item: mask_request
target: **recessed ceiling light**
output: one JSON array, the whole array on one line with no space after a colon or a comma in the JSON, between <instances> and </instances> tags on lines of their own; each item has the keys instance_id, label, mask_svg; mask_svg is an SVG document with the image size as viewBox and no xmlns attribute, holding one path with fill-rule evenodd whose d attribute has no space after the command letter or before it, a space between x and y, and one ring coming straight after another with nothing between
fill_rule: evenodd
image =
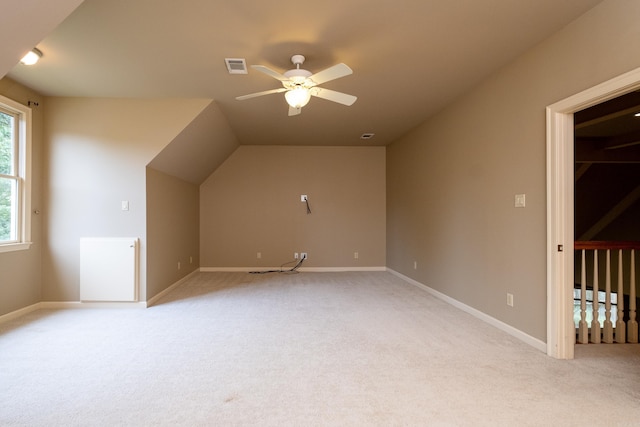
<instances>
[{"instance_id":1,"label":"recessed ceiling light","mask_svg":"<svg viewBox=\"0 0 640 427\"><path fill-rule=\"evenodd\" d=\"M640 112L633 115L636 117L640 117Z\"/></svg>"},{"instance_id":2,"label":"recessed ceiling light","mask_svg":"<svg viewBox=\"0 0 640 427\"><path fill-rule=\"evenodd\" d=\"M363 133L360 138L360 139L367 140L373 138L375 134L373 133Z\"/></svg>"},{"instance_id":3,"label":"recessed ceiling light","mask_svg":"<svg viewBox=\"0 0 640 427\"><path fill-rule=\"evenodd\" d=\"M34 48L24 56L19 62L25 65L33 65L37 63L38 61L42 56L42 52L36 48Z\"/></svg>"}]
</instances>

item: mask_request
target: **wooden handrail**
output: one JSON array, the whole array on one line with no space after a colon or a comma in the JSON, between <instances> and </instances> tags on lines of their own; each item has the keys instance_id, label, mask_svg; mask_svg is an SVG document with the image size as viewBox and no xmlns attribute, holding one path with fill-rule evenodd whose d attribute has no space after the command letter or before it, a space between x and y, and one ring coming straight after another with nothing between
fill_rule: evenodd
<instances>
[{"instance_id":1,"label":"wooden handrail","mask_svg":"<svg viewBox=\"0 0 640 427\"><path fill-rule=\"evenodd\" d=\"M600 250L613 249L640 249L640 241L574 241L574 249L577 250L585 249L586 250L596 249Z\"/></svg>"}]
</instances>

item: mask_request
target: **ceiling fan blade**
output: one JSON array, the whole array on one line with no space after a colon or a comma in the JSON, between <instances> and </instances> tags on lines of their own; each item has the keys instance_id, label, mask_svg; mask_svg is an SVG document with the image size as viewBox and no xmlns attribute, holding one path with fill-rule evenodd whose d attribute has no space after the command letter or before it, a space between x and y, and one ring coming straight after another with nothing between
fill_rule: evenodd
<instances>
[{"instance_id":1,"label":"ceiling fan blade","mask_svg":"<svg viewBox=\"0 0 640 427\"><path fill-rule=\"evenodd\" d=\"M327 89L315 87L310 90L311 95L348 106L351 106L357 99L357 97L352 95L347 94Z\"/></svg>"},{"instance_id":2,"label":"ceiling fan blade","mask_svg":"<svg viewBox=\"0 0 640 427\"><path fill-rule=\"evenodd\" d=\"M282 74L269 68L265 66L259 65L252 65L251 67L256 70L268 75L280 81L289 81L289 78L288 78Z\"/></svg>"},{"instance_id":3,"label":"ceiling fan blade","mask_svg":"<svg viewBox=\"0 0 640 427\"><path fill-rule=\"evenodd\" d=\"M345 64L344 63L340 63L310 76L308 79L312 81L315 85L319 85L325 82L329 81L349 75L353 73L352 69Z\"/></svg>"},{"instance_id":4,"label":"ceiling fan blade","mask_svg":"<svg viewBox=\"0 0 640 427\"><path fill-rule=\"evenodd\" d=\"M290 106L289 109L288 115L291 116L302 114L301 113L302 108L295 108Z\"/></svg>"},{"instance_id":5,"label":"ceiling fan blade","mask_svg":"<svg viewBox=\"0 0 640 427\"><path fill-rule=\"evenodd\" d=\"M284 88L277 88L279 89L275 89L254 93L250 94L236 97L236 100L244 100L252 98L270 94L275 93L279 93L284 92L288 89Z\"/></svg>"}]
</instances>

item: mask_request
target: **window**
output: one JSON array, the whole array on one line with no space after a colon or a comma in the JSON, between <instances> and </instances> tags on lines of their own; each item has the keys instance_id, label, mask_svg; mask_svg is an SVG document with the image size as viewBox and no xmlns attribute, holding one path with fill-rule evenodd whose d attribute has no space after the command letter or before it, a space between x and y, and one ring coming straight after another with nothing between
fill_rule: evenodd
<instances>
[{"instance_id":1,"label":"window","mask_svg":"<svg viewBox=\"0 0 640 427\"><path fill-rule=\"evenodd\" d=\"M606 291L598 291L597 297L598 301L598 322L603 329L604 323L606 319ZM579 328L579 323L581 319L581 289L578 288L573 290L574 298L574 320L575 328ZM586 321L589 326L591 325L593 318L593 303L594 291L588 288L585 295L586 309ZM614 330L616 327L616 323L618 319L617 296L617 292L610 292L610 305L611 309L610 314L610 320L612 321Z\"/></svg>"},{"instance_id":2,"label":"window","mask_svg":"<svg viewBox=\"0 0 640 427\"><path fill-rule=\"evenodd\" d=\"M30 181L31 109L7 98L0 96L0 252L28 249L30 245Z\"/></svg>"}]
</instances>

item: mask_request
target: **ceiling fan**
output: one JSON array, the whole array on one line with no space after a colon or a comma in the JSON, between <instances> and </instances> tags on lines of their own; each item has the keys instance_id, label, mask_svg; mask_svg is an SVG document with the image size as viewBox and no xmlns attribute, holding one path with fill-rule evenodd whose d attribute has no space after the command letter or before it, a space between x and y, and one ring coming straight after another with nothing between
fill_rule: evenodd
<instances>
[{"instance_id":1,"label":"ceiling fan","mask_svg":"<svg viewBox=\"0 0 640 427\"><path fill-rule=\"evenodd\" d=\"M296 68L287 71L282 74L265 66L256 65L251 66L256 70L262 72L280 81L284 87L260 92L237 97L236 100L243 100L274 93L285 93L285 98L289 106L289 116L297 115L301 113L301 109L309 102L311 96L317 97L349 106L353 104L357 99L355 96L331 90L318 87L320 84L349 75L353 73L352 69L343 63L338 64L314 74L307 70L299 68L305 61L304 55L293 55L291 59Z\"/></svg>"}]
</instances>

